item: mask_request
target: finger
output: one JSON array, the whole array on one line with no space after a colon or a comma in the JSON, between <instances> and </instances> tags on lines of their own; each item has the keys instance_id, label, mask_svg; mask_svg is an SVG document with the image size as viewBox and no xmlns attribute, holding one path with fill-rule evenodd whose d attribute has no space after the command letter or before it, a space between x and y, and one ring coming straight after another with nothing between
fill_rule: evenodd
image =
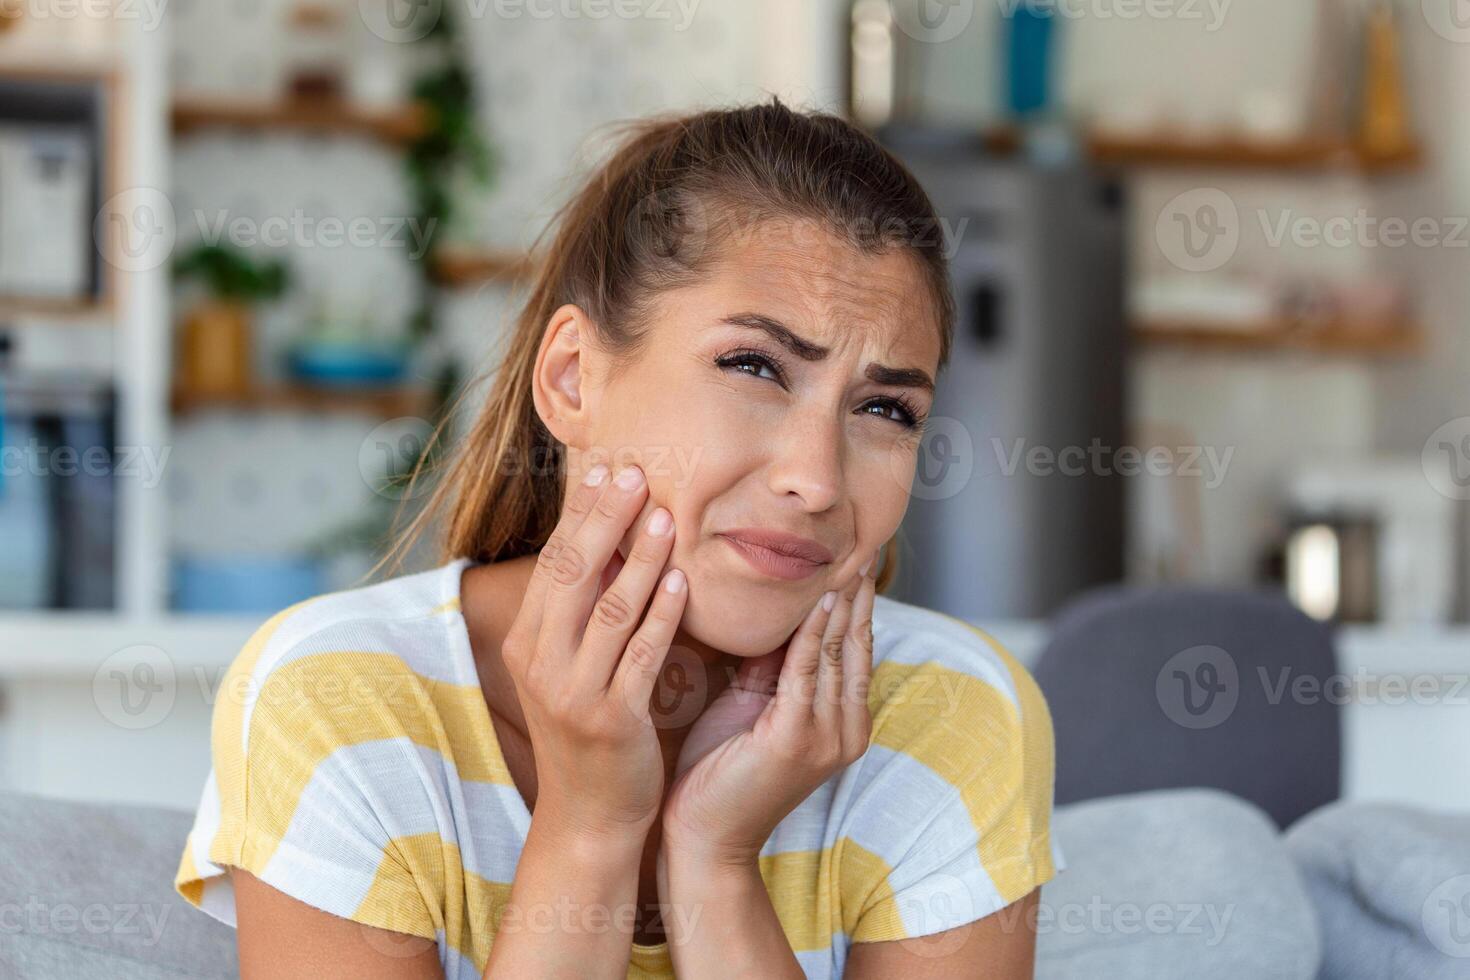
<instances>
[{"instance_id":1,"label":"finger","mask_svg":"<svg viewBox=\"0 0 1470 980\"><path fill-rule=\"evenodd\" d=\"M843 666L847 633L852 611L852 605L863 580L859 575L841 590L822 636L816 686L814 713L820 723L830 732L839 733L842 715L843 681Z\"/></svg>"},{"instance_id":2,"label":"finger","mask_svg":"<svg viewBox=\"0 0 1470 980\"><path fill-rule=\"evenodd\" d=\"M628 529L642 509L647 493L646 481L639 467L629 465L605 486L581 524L559 550L550 567L543 608L540 635L551 650L561 651L569 659L580 646L602 573Z\"/></svg>"},{"instance_id":3,"label":"finger","mask_svg":"<svg viewBox=\"0 0 1470 980\"><path fill-rule=\"evenodd\" d=\"M815 695L816 678L819 666L821 638L837 598L837 592L827 592L814 606L788 643L787 655L778 680L777 690L772 709L774 719L778 724L801 725L812 719L812 701Z\"/></svg>"},{"instance_id":4,"label":"finger","mask_svg":"<svg viewBox=\"0 0 1470 980\"><path fill-rule=\"evenodd\" d=\"M642 622L628 642L614 672L609 691L620 698L641 719L650 720L649 705L661 669L666 658L685 608L688 594L687 581L682 571L675 569L664 575Z\"/></svg>"},{"instance_id":5,"label":"finger","mask_svg":"<svg viewBox=\"0 0 1470 980\"><path fill-rule=\"evenodd\" d=\"M598 691L606 689L633 632L638 625L658 583L672 549L675 531L670 512L660 506L654 510L636 538L629 555L614 579L596 600L572 669L580 683L595 684Z\"/></svg>"},{"instance_id":6,"label":"finger","mask_svg":"<svg viewBox=\"0 0 1470 980\"><path fill-rule=\"evenodd\" d=\"M522 601L515 625L527 630L528 635L536 635L540 630L546 591L551 580L553 567L560 550L583 523L601 493L610 473L608 465L599 463L589 470L582 481L569 494L556 526L540 550Z\"/></svg>"},{"instance_id":7,"label":"finger","mask_svg":"<svg viewBox=\"0 0 1470 980\"><path fill-rule=\"evenodd\" d=\"M868 691L871 679L873 654L872 613L875 602L878 562L876 558L865 568L862 584L854 601L848 631L848 650L843 663L843 678L844 696L842 730L844 747L855 755L865 750L870 738L871 715L868 703Z\"/></svg>"}]
</instances>

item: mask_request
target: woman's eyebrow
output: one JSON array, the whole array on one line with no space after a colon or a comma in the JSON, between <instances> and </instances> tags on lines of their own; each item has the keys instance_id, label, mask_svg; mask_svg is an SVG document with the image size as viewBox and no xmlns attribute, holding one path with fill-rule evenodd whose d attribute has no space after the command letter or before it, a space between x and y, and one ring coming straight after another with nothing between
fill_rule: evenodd
<instances>
[{"instance_id":1,"label":"woman's eyebrow","mask_svg":"<svg viewBox=\"0 0 1470 980\"><path fill-rule=\"evenodd\" d=\"M721 321L725 324L761 330L797 357L807 361L819 361L829 356L829 349L802 338L780 322L766 315L752 312L745 312L724 316ZM924 370L912 368L898 368L870 362L865 371L865 376L878 383L892 386L920 388L932 393L934 389L934 381Z\"/></svg>"}]
</instances>

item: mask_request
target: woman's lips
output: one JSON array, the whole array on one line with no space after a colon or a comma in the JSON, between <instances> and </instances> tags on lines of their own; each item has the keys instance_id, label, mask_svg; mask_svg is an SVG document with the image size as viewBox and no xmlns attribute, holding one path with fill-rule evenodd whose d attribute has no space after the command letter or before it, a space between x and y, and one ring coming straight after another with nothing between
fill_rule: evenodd
<instances>
[{"instance_id":1,"label":"woman's lips","mask_svg":"<svg viewBox=\"0 0 1470 980\"><path fill-rule=\"evenodd\" d=\"M737 535L729 534L719 534L753 569L764 575L784 580L799 580L811 575L827 563L780 553Z\"/></svg>"}]
</instances>

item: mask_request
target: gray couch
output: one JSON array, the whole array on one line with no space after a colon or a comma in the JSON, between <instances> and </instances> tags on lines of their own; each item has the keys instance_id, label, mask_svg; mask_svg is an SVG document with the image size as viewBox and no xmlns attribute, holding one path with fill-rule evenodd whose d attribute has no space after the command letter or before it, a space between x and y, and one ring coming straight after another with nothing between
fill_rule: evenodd
<instances>
[{"instance_id":1,"label":"gray couch","mask_svg":"<svg viewBox=\"0 0 1470 980\"><path fill-rule=\"evenodd\" d=\"M1174 790L1092 801L1058 809L1054 825L1068 860L1067 870L1043 890L1037 975L1045 980L1156 978L1314 980L1322 954L1317 917L1285 843L1263 811L1213 790ZM172 880L191 818L186 812L121 806L104 807L0 793L0 977L45 980L103 977L113 980L161 980L180 977L236 978L234 932L191 906L173 891Z\"/></svg>"}]
</instances>

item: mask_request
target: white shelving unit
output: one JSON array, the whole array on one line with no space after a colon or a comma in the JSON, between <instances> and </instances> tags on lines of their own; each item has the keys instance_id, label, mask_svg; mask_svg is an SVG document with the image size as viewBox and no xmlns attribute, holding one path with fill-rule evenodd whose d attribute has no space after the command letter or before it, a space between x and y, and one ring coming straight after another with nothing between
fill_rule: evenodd
<instances>
[{"instance_id":1,"label":"white shelving unit","mask_svg":"<svg viewBox=\"0 0 1470 980\"><path fill-rule=\"evenodd\" d=\"M150 210L167 203L169 139L168 43L165 23L149 29L142 21L119 17L82 38L47 36L49 24L22 22L8 34L0 34L0 77L97 80L106 93L102 199L104 216L119 216L118 234L142 234L156 217L171 241L171 216ZM230 617L176 617L167 610L168 518L164 486L145 487L137 480L117 477L116 606L112 612L0 612L0 680L37 675L89 677L123 637L179 639L176 649L211 665L238 651L242 621ZM104 249L102 299L84 306L5 301L0 321L12 327L19 343L59 350L68 367L102 368L109 364L118 395L116 441L121 447L146 447L160 453L171 441L168 407L170 344L169 255L166 246L133 259L113 241Z\"/></svg>"}]
</instances>

